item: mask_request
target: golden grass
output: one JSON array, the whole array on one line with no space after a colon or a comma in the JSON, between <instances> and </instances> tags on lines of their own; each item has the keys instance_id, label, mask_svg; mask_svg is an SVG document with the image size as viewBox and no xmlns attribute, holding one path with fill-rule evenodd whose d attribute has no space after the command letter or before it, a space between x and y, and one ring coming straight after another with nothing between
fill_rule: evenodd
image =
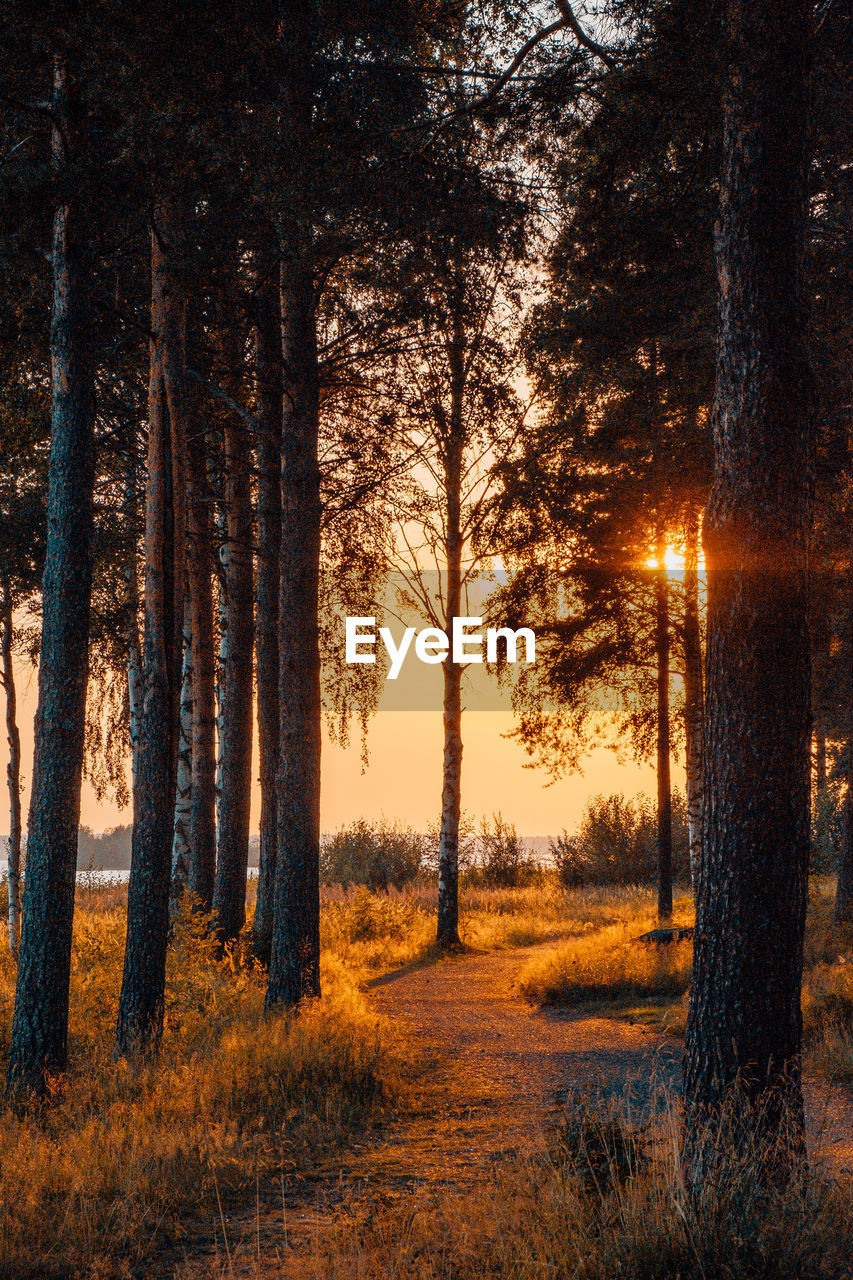
<instances>
[{"instance_id":1,"label":"golden grass","mask_svg":"<svg viewBox=\"0 0 853 1280\"><path fill-rule=\"evenodd\" d=\"M238 1274L260 1280L297 1273L301 1280L612 1280L849 1280L853 1230L849 1191L815 1176L777 1191L750 1153L726 1165L726 1177L696 1201L687 1196L679 1154L679 1114L674 1106L653 1126L629 1127L616 1111L582 1102L569 1109L546 1154L530 1152L484 1172L480 1181L462 1191L442 1188L426 1198L412 1198L389 1209L380 1202L355 1205L356 1222L341 1214L338 1225L319 1235L314 1252L285 1273L261 1256L242 1260ZM229 1260L222 1259L221 1276L234 1274Z\"/></svg>"},{"instance_id":2,"label":"golden grass","mask_svg":"<svg viewBox=\"0 0 853 1280\"><path fill-rule=\"evenodd\" d=\"M209 944L186 914L179 923L170 955L165 1033L160 1061L140 1068L113 1061L111 1053L123 949L124 912L119 904L89 911L84 893L75 928L70 1035L70 1070L46 1109L20 1118L6 1110L0 1122L0 1272L2 1276L102 1274L112 1259L140 1259L191 1219L248 1190L261 1175L298 1170L379 1114L393 1093L396 1068L388 1032L337 958L328 954L323 961L324 999L293 1020L264 1021L262 976L214 961ZM13 970L5 956L0 969L0 996L11 1009ZM9 1018L5 1019L0 1068L5 1068Z\"/></svg>"}]
</instances>

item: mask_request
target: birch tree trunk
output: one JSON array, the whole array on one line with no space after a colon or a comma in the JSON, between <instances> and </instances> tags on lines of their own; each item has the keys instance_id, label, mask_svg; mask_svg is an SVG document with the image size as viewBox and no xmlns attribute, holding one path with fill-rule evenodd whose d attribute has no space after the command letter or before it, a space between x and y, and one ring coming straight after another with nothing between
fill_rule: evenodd
<instances>
[{"instance_id":1,"label":"birch tree trunk","mask_svg":"<svg viewBox=\"0 0 853 1280\"><path fill-rule=\"evenodd\" d=\"M53 295L50 340L52 393L47 542L42 594L42 635L21 944L7 1081L10 1089L45 1093L46 1073L63 1072L67 1061L68 997L85 724L91 582L91 547L94 471L94 368L87 282L85 213L74 196L73 167L83 146L84 123L77 92L65 60L55 62L52 109L54 118L53 159L63 197L54 214L52 254Z\"/></svg>"},{"instance_id":2,"label":"birch tree trunk","mask_svg":"<svg viewBox=\"0 0 853 1280\"><path fill-rule=\"evenodd\" d=\"M657 677L657 850L658 872L658 919L661 924L670 923L672 916L672 819L670 745L670 654L669 587L668 572L665 559L666 544L663 530L659 528L656 549L657 566L655 576L656 631L655 638Z\"/></svg>"},{"instance_id":3,"label":"birch tree trunk","mask_svg":"<svg viewBox=\"0 0 853 1280\"><path fill-rule=\"evenodd\" d=\"M203 434L197 431L188 439L187 563L187 577L191 623L193 690L191 809L190 814L190 856L187 888L200 910L211 911L215 870L216 826L216 750L215 663L210 546L211 526Z\"/></svg>"},{"instance_id":4,"label":"birch tree trunk","mask_svg":"<svg viewBox=\"0 0 853 1280\"><path fill-rule=\"evenodd\" d=\"M702 863L702 840L704 707L698 573L698 514L692 506L687 513L685 536L684 606L684 684L685 693L684 712L686 748L686 787L690 875L694 899L698 897Z\"/></svg>"},{"instance_id":5,"label":"birch tree trunk","mask_svg":"<svg viewBox=\"0 0 853 1280\"><path fill-rule=\"evenodd\" d=\"M321 496L318 452L319 418L317 343L314 282L309 260L285 257L281 272L281 323L284 382L284 407L281 450L281 525L279 627L279 753L276 791L277 845L274 916L266 1008L295 1008L306 998L319 997L319 881L321 709L319 630L319 579L321 544Z\"/></svg>"},{"instance_id":6,"label":"birch tree trunk","mask_svg":"<svg viewBox=\"0 0 853 1280\"><path fill-rule=\"evenodd\" d=\"M161 200L156 210L151 242L152 286L148 452L146 492L144 626L143 662L145 687L134 808L126 949L116 1034L117 1053L128 1056L155 1053L162 1035L169 914L169 893L178 748L185 571L184 307L175 279L174 256L178 247L175 216L170 204Z\"/></svg>"},{"instance_id":7,"label":"birch tree trunk","mask_svg":"<svg viewBox=\"0 0 853 1280\"><path fill-rule=\"evenodd\" d=\"M221 762L217 856L213 900L212 924L221 944L229 944L238 938L245 920L245 910L252 771L253 647L254 636L252 542L253 522L250 485L250 452L245 426L235 414L229 412L224 429L225 479L225 542L221 553L225 591L225 633L227 638L222 675L221 734L220 750ZM239 400L240 358L235 334L224 334L229 393L234 401Z\"/></svg>"},{"instance_id":8,"label":"birch tree trunk","mask_svg":"<svg viewBox=\"0 0 853 1280\"><path fill-rule=\"evenodd\" d=\"M252 932L253 955L264 967L269 967L273 920L277 830L276 809L276 779L279 747L278 656L278 612L281 529L281 444L282 420L281 309L277 262L272 273L269 262L259 263L254 332L255 375L255 413L259 425L257 507L256 636L258 723L261 803L259 872L256 906Z\"/></svg>"},{"instance_id":9,"label":"birch tree trunk","mask_svg":"<svg viewBox=\"0 0 853 1280\"><path fill-rule=\"evenodd\" d=\"M461 807L462 725L461 666L452 662L449 654L444 664L443 726L444 734L441 816L439 843L439 868L437 942L445 950L461 946L458 925L459 834ZM462 555L461 494L464 435L463 410L464 382L464 335L458 325L449 349L451 396L450 413L440 433L443 437L447 576L447 630L452 629L453 619L461 614Z\"/></svg>"},{"instance_id":10,"label":"birch tree trunk","mask_svg":"<svg viewBox=\"0 0 853 1280\"><path fill-rule=\"evenodd\" d=\"M17 702L13 660L13 608L8 578L3 574L0 585L0 671L5 697L5 715L9 756L7 771L10 807L10 826L7 861L9 946L12 956L17 959L19 948L21 909L20 872L22 831L20 781L20 738L17 720Z\"/></svg>"},{"instance_id":11,"label":"birch tree trunk","mask_svg":"<svg viewBox=\"0 0 853 1280\"><path fill-rule=\"evenodd\" d=\"M725 95L720 209L715 238L720 314L714 421L714 480L704 525L708 602L703 876L699 895L686 1051L684 1124L686 1169L694 1192L725 1168L732 1146L773 1157L773 1176L783 1178L802 1155L801 989L810 825L810 669L807 576L814 456L805 266L809 148L809 81L811 6L804 0L728 0L722 11L729 79Z\"/></svg>"}]
</instances>

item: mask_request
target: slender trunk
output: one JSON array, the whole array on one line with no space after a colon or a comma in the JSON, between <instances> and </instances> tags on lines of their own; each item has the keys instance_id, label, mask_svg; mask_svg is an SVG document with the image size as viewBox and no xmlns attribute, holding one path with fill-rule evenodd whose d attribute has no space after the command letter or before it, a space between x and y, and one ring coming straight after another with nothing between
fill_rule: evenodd
<instances>
[{"instance_id":1,"label":"slender trunk","mask_svg":"<svg viewBox=\"0 0 853 1280\"><path fill-rule=\"evenodd\" d=\"M826 733L822 707L813 703L814 731L814 777L815 792L819 797L827 788L827 764Z\"/></svg>"},{"instance_id":2,"label":"slender trunk","mask_svg":"<svg viewBox=\"0 0 853 1280\"><path fill-rule=\"evenodd\" d=\"M187 592L184 605L183 658L179 713L179 735L171 866L171 898L176 904L183 895L188 881L190 856L190 827L192 800L193 701L194 676L192 662L191 605Z\"/></svg>"},{"instance_id":3,"label":"slender trunk","mask_svg":"<svg viewBox=\"0 0 853 1280\"><path fill-rule=\"evenodd\" d=\"M773 1156L773 1174L782 1179L802 1155L801 988L810 827L810 670L807 574L814 458L805 266L809 116L808 79L811 7L805 0L730 0L722 9L730 77L725 96L720 212L715 236L720 306L714 440L715 474L704 527L708 588L705 788L703 859L687 1035L685 1085L685 1156L689 1180L695 1192L727 1162L731 1143Z\"/></svg>"},{"instance_id":4,"label":"slender trunk","mask_svg":"<svg viewBox=\"0 0 853 1280\"><path fill-rule=\"evenodd\" d=\"M52 395L47 544L42 593L43 611L33 777L28 824L27 864L18 975L7 1085L44 1093L47 1073L62 1072L66 1066L69 983L87 689L94 467L94 371L85 254L89 238L78 203L67 194L53 217L53 301L50 340ZM53 139L54 162L64 194L74 189L69 173L80 145L82 126L78 104L66 64L60 58L54 68L53 116L56 122Z\"/></svg>"},{"instance_id":5,"label":"slender trunk","mask_svg":"<svg viewBox=\"0 0 853 1280\"><path fill-rule=\"evenodd\" d=\"M146 492L144 626L143 662L145 687L134 808L126 949L116 1034L117 1053L128 1055L156 1052L162 1034L169 917L169 892L178 748L185 571L184 308L175 279L176 228L171 207L163 201L156 211L152 239L152 285L148 455Z\"/></svg>"},{"instance_id":6,"label":"slender trunk","mask_svg":"<svg viewBox=\"0 0 853 1280\"><path fill-rule=\"evenodd\" d=\"M694 898L698 898L702 861L702 843L704 704L700 618L699 610L698 551L699 526L697 510L691 507L687 516L685 536L684 605L684 712L686 747L686 785L690 878Z\"/></svg>"},{"instance_id":7,"label":"slender trunk","mask_svg":"<svg viewBox=\"0 0 853 1280\"><path fill-rule=\"evenodd\" d=\"M290 259L283 261L281 276L282 339L285 393L281 451L281 521L279 639L279 753L276 791L277 841L274 918L266 1006L294 1008L304 999L320 995L319 952L319 870L321 715L319 629L319 578L322 512L318 452L319 415L317 341L313 274L308 262Z\"/></svg>"},{"instance_id":8,"label":"slender trunk","mask_svg":"<svg viewBox=\"0 0 853 1280\"><path fill-rule=\"evenodd\" d=\"M842 843L834 908L835 921L839 923L853 923L853 709L849 714L845 757L846 787ZM853 534L851 534L849 545L847 643L848 688L853 690Z\"/></svg>"},{"instance_id":9,"label":"slender trunk","mask_svg":"<svg viewBox=\"0 0 853 1280\"><path fill-rule=\"evenodd\" d=\"M252 772L253 614L252 517L250 482L250 453L245 425L235 414L228 414L224 427L226 539L222 550L227 642L222 676L221 763L218 840L213 902L213 926L222 945L237 940L245 920L245 908ZM235 335L229 332L225 351L229 393L236 402L239 398L240 358Z\"/></svg>"},{"instance_id":10,"label":"slender trunk","mask_svg":"<svg viewBox=\"0 0 853 1280\"><path fill-rule=\"evenodd\" d=\"M437 941L442 948L452 949L460 946L458 923L459 831L461 808L462 722L461 684L463 667L452 662L449 654L444 664L443 726L444 737L441 823L440 827ZM465 336L459 315L462 288L458 285L457 316L448 350L450 393L449 413L437 408L437 426L442 445L446 534L447 592L446 629L450 632L454 618L461 615L462 567L463 546L461 500L464 436Z\"/></svg>"},{"instance_id":11,"label":"slender trunk","mask_svg":"<svg viewBox=\"0 0 853 1280\"><path fill-rule=\"evenodd\" d=\"M0 584L0 661L2 668L0 675L4 689L6 725L9 754L7 772L10 806L10 826L7 863L9 945L12 956L17 958L19 947L21 907L20 882L21 836L22 830L20 784L20 737L17 722L17 703L13 661L13 608L8 578L4 575Z\"/></svg>"},{"instance_id":12,"label":"slender trunk","mask_svg":"<svg viewBox=\"0 0 853 1280\"><path fill-rule=\"evenodd\" d=\"M663 531L659 529L656 550L655 598L656 614L655 642L657 675L657 850L658 872L658 919L661 924L670 923L672 916L672 811L670 755L670 641L668 572L665 559L666 546Z\"/></svg>"},{"instance_id":13,"label":"slender trunk","mask_svg":"<svg viewBox=\"0 0 853 1280\"><path fill-rule=\"evenodd\" d=\"M193 687L192 774L190 820L190 857L187 888L198 908L205 913L211 911L215 870L216 820L215 663L210 548L209 493L206 480L204 439L196 433L188 442L188 480L187 525L188 585L191 622Z\"/></svg>"},{"instance_id":14,"label":"slender trunk","mask_svg":"<svg viewBox=\"0 0 853 1280\"><path fill-rule=\"evenodd\" d=\"M125 569L125 639L126 643L130 741L131 749L132 775L135 780L137 770L140 726L143 698L142 660L139 637L138 616L139 601L136 558L137 547L136 462L132 439L129 444L125 477L123 508L123 516L128 544L128 557Z\"/></svg>"},{"instance_id":15,"label":"slender trunk","mask_svg":"<svg viewBox=\"0 0 853 1280\"><path fill-rule=\"evenodd\" d=\"M278 629L279 563L281 532L281 437L282 423L281 324L280 295L275 277L270 274L269 262L259 265L254 334L256 377L255 411L260 433L258 447L256 616L258 727L261 801L259 870L256 906L252 934L252 949L256 960L268 968L272 935L276 854L276 781L279 741L278 663Z\"/></svg>"}]
</instances>

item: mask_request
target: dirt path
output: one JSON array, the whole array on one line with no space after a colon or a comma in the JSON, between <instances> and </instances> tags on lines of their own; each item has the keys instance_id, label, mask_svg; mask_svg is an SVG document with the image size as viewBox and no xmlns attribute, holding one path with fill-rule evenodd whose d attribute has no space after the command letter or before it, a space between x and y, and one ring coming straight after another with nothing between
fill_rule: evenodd
<instances>
[{"instance_id":1,"label":"dirt path","mask_svg":"<svg viewBox=\"0 0 853 1280\"><path fill-rule=\"evenodd\" d=\"M678 1092L682 1047L643 1026L626 1020L534 1010L518 995L518 976L529 959L550 949L548 944L521 950L462 956L425 969L389 975L373 984L371 993L379 1010L395 1023L421 1059L410 1112L379 1134L347 1150L330 1177L328 1170L313 1182L283 1187L275 1205L219 1224L217 1247L179 1269L182 1278L216 1275L247 1276L257 1275L256 1259L264 1257L264 1275L306 1277L306 1257L322 1252L322 1237L343 1216L353 1216L406 1197L428 1197L443 1189L464 1190L492 1164L542 1147L566 1096L586 1093L611 1100L630 1117L639 1118L657 1105L660 1094ZM836 1167L850 1167L853 1150L853 1112L849 1092L808 1083L807 1097L812 1138L820 1131L823 1157Z\"/></svg>"}]
</instances>

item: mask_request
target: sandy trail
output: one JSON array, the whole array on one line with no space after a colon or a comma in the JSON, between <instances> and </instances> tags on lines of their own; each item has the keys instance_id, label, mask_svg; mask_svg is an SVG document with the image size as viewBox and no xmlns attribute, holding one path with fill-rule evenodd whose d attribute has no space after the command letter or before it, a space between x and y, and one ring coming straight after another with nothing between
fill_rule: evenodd
<instances>
[{"instance_id":1,"label":"sandy trail","mask_svg":"<svg viewBox=\"0 0 853 1280\"><path fill-rule=\"evenodd\" d=\"M680 1088L681 1046L630 1020L533 1009L518 994L518 977L530 958L546 953L553 943L524 949L454 957L428 968L388 975L371 985L376 1007L396 1025L421 1059L411 1111L338 1157L333 1168L318 1171L316 1178L266 1192L255 1212L227 1218L216 1226L216 1243L186 1259L175 1273L186 1279L211 1275L254 1276L259 1255L264 1261L263 1275L308 1276L307 1258L322 1252L322 1238L339 1220L409 1197L427 1197L444 1189L464 1191L494 1163L544 1147L566 1097L586 1093L611 1101L632 1118L641 1118L657 1105L662 1092L672 1097ZM853 1168L853 1105L849 1091L809 1081L806 1088L811 1143L821 1159L839 1172ZM222 1242L227 1231L229 1257Z\"/></svg>"}]
</instances>

